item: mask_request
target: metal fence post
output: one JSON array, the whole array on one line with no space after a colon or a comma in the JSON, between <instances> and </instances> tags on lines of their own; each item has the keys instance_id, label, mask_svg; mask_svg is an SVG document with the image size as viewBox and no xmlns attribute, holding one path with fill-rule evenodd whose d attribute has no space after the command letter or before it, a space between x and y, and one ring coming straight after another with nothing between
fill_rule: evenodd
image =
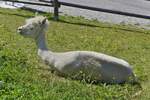
<instances>
[{"instance_id":1,"label":"metal fence post","mask_svg":"<svg viewBox=\"0 0 150 100\"><path fill-rule=\"evenodd\" d=\"M55 21L59 20L59 9L60 5L58 1L59 0L53 0L54 12L54 20L57 20Z\"/></svg>"}]
</instances>

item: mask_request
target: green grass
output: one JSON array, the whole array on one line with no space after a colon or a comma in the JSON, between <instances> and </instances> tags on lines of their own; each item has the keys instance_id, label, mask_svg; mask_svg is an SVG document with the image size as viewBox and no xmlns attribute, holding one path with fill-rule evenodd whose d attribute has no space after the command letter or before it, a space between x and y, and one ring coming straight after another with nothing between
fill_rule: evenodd
<instances>
[{"instance_id":1,"label":"green grass","mask_svg":"<svg viewBox=\"0 0 150 100\"><path fill-rule=\"evenodd\" d=\"M106 23L101 23L95 20L92 21L79 17L61 16L60 21L56 22L51 20L52 15L46 14L44 15L49 16L50 24L49 29L46 35L48 42L48 46L52 51L56 51L60 52L74 50L90 50L100 52L121 58L127 60L133 67L134 71L139 79L142 86L142 90L138 85L126 84L109 85L103 84L99 84L95 85L84 82L84 80L80 81L73 80L60 77L52 73L46 65L41 61L37 55L37 49L33 40L24 38L17 34L16 31L17 27L23 24L25 19L32 17L34 13L22 10L18 10L0 9L0 80L4 82L2 86L0 86L0 100L116 100L128 100L132 99L139 100L149 100L150 98L150 59L150 31L136 28L132 26L115 25Z\"/></svg>"}]
</instances>

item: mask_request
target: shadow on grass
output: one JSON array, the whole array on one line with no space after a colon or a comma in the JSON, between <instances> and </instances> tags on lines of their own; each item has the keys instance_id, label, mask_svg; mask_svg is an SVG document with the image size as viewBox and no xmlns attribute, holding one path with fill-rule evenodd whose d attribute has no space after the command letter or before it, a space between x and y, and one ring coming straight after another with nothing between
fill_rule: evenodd
<instances>
[{"instance_id":1,"label":"shadow on grass","mask_svg":"<svg viewBox=\"0 0 150 100\"><path fill-rule=\"evenodd\" d=\"M76 25L82 26L93 27L100 27L102 26L94 25L86 23L74 22L70 22L60 19L59 22L64 23Z\"/></svg>"},{"instance_id":2,"label":"shadow on grass","mask_svg":"<svg viewBox=\"0 0 150 100\"><path fill-rule=\"evenodd\" d=\"M136 29L135 30L131 29L123 28L118 27L106 26L102 25L104 26L95 25L86 23L76 22L71 22L60 19L58 22L70 24L82 26L92 27L95 28L93 27L97 28L95 27L100 28L113 29L114 29L122 31L132 32L141 33L147 34L148 32L147 33ZM52 20L54 19L49 19Z\"/></svg>"}]
</instances>

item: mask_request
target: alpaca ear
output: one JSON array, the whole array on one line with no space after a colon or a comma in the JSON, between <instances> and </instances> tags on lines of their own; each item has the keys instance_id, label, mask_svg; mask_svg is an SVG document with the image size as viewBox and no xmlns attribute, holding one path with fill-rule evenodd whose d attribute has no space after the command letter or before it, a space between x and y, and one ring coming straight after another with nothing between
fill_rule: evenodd
<instances>
[{"instance_id":1,"label":"alpaca ear","mask_svg":"<svg viewBox=\"0 0 150 100\"><path fill-rule=\"evenodd\" d=\"M42 21L42 24L45 24L47 19L48 18L44 18Z\"/></svg>"}]
</instances>

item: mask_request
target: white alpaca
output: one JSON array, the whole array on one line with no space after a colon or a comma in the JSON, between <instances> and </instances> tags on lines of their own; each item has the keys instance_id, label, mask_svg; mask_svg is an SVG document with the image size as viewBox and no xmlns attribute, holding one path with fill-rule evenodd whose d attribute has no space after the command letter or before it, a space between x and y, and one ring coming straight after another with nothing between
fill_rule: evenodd
<instances>
[{"instance_id":1,"label":"white alpaca","mask_svg":"<svg viewBox=\"0 0 150 100\"><path fill-rule=\"evenodd\" d=\"M134 75L130 65L125 61L121 59L116 58L111 56L95 52L89 51L73 51L62 53L57 53L50 51L48 51L45 41L45 32L47 29L48 25L48 21L45 17L39 16L37 16L37 17L26 20L26 24L18 28L18 32L23 36L33 38L36 42L38 49L38 55L51 66L61 75L69 76L69 77L78 79L87 78L88 78L93 81L95 80L100 82L113 83L121 83L129 81L131 77L133 83L136 79L135 75Z\"/></svg>"}]
</instances>

